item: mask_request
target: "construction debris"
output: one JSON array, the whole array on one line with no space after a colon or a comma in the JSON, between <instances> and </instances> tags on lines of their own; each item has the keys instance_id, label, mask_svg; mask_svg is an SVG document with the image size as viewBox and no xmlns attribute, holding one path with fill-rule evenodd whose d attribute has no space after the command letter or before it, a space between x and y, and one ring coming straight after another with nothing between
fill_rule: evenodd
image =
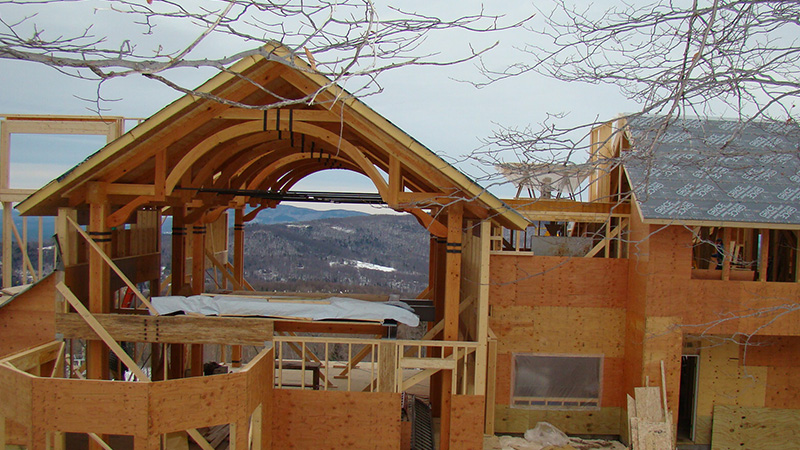
<instances>
[{"instance_id":1,"label":"construction debris","mask_svg":"<svg viewBox=\"0 0 800 450\"><path fill-rule=\"evenodd\" d=\"M672 413L668 410L666 392L664 385L664 364L662 360L661 367L662 387L638 387L634 389L635 399L629 395L627 396L629 435L629 441L632 450L655 450L676 449L672 429Z\"/></svg>"},{"instance_id":2,"label":"construction debris","mask_svg":"<svg viewBox=\"0 0 800 450\"><path fill-rule=\"evenodd\" d=\"M492 436L484 438L484 450L588 450L592 449L605 450L627 450L625 446L619 442L607 440L593 440L570 437L548 422L539 422L534 428L526 431L523 438L511 436Z\"/></svg>"}]
</instances>

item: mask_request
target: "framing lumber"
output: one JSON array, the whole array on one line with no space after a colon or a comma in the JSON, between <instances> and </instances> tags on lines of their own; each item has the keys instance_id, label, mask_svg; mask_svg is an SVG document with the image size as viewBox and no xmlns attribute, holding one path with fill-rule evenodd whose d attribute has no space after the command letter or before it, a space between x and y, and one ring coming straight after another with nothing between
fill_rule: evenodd
<instances>
[{"instance_id":1,"label":"framing lumber","mask_svg":"<svg viewBox=\"0 0 800 450\"><path fill-rule=\"evenodd\" d=\"M95 318L89 310L80 302L63 282L59 282L55 287L101 339L129 369L140 381L150 381L150 379L133 360L119 345L114 339Z\"/></svg>"},{"instance_id":2,"label":"framing lumber","mask_svg":"<svg viewBox=\"0 0 800 450\"><path fill-rule=\"evenodd\" d=\"M159 315L157 311L146 297L141 292L136 286L114 262L100 246L69 216L65 216L65 220L84 238L94 251L120 278L131 290L147 308L151 314L156 316Z\"/></svg>"},{"instance_id":3,"label":"framing lumber","mask_svg":"<svg viewBox=\"0 0 800 450\"><path fill-rule=\"evenodd\" d=\"M232 317L159 316L108 314L94 314L95 318L116 341L124 341L158 343L185 343L247 345L262 346L273 339L273 321L269 319ZM56 331L69 339L89 339L94 337L93 329L73 313L57 313L55 317Z\"/></svg>"}]
</instances>

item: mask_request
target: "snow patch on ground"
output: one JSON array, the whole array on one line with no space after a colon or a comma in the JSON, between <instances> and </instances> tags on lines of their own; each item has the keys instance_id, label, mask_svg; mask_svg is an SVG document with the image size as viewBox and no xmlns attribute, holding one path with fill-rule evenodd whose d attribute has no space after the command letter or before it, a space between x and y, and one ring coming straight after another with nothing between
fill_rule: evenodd
<instances>
[{"instance_id":1,"label":"snow patch on ground","mask_svg":"<svg viewBox=\"0 0 800 450\"><path fill-rule=\"evenodd\" d=\"M335 230L351 234L355 232L354 230L338 226L331 226L332 229Z\"/></svg>"},{"instance_id":2,"label":"snow patch on ground","mask_svg":"<svg viewBox=\"0 0 800 450\"><path fill-rule=\"evenodd\" d=\"M354 260L347 260L343 262L339 262L333 261L329 262L329 266L334 267L332 266L343 265L353 266L359 269L375 270L389 273L398 271L397 269L390 267Z\"/></svg>"},{"instance_id":3,"label":"snow patch on ground","mask_svg":"<svg viewBox=\"0 0 800 450\"><path fill-rule=\"evenodd\" d=\"M289 224L285 226L289 228L298 228L305 229L310 227L310 225L306 224Z\"/></svg>"}]
</instances>

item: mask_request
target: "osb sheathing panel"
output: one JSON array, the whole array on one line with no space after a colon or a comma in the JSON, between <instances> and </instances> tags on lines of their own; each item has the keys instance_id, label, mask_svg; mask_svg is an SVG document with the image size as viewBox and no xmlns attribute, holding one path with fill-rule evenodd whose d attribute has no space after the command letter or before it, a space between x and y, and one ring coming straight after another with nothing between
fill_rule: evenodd
<instances>
[{"instance_id":1,"label":"osb sheathing panel","mask_svg":"<svg viewBox=\"0 0 800 450\"><path fill-rule=\"evenodd\" d=\"M772 408L800 409L800 367L767 367L767 379L766 396L764 406Z\"/></svg>"},{"instance_id":2,"label":"osb sheathing panel","mask_svg":"<svg viewBox=\"0 0 800 450\"><path fill-rule=\"evenodd\" d=\"M4 367L0 367L0 417L7 417L23 423L29 423L31 419L32 397L32 384L33 378L17 371L9 369Z\"/></svg>"},{"instance_id":3,"label":"osb sheathing panel","mask_svg":"<svg viewBox=\"0 0 800 450\"><path fill-rule=\"evenodd\" d=\"M89 430L101 434L143 435L148 432L147 412L148 408L148 386L142 383L111 381L64 379L34 379L35 398L33 407L34 423L49 431L82 432ZM119 414L122 404L130 414Z\"/></svg>"},{"instance_id":4,"label":"osb sheathing panel","mask_svg":"<svg viewBox=\"0 0 800 450\"><path fill-rule=\"evenodd\" d=\"M475 395L454 395L451 400L451 430L455 430L451 433L450 442L450 448L461 450L483 450L484 410L484 397Z\"/></svg>"},{"instance_id":5,"label":"osb sheathing panel","mask_svg":"<svg viewBox=\"0 0 800 450\"><path fill-rule=\"evenodd\" d=\"M490 318L490 326L498 338L498 353L512 353L516 352L537 353L592 354L603 354L608 357L622 357L624 353L624 336L625 310L618 308L535 307L517 306L506 307L494 306Z\"/></svg>"},{"instance_id":6,"label":"osb sheathing panel","mask_svg":"<svg viewBox=\"0 0 800 450\"><path fill-rule=\"evenodd\" d=\"M492 305L503 306L554 306L624 308L627 282L626 260L620 259L590 258L577 258L546 256L521 256L491 255L491 279L490 300Z\"/></svg>"},{"instance_id":7,"label":"osb sheathing panel","mask_svg":"<svg viewBox=\"0 0 800 450\"><path fill-rule=\"evenodd\" d=\"M755 336L748 340L747 345L740 346L739 351L740 360L747 366L799 367L800 367L800 336Z\"/></svg>"},{"instance_id":8,"label":"osb sheathing panel","mask_svg":"<svg viewBox=\"0 0 800 450\"><path fill-rule=\"evenodd\" d=\"M307 449L311 450L328 449L332 450L349 449L358 450L365 449L387 449L398 450L400 444L401 394L389 393L371 393L277 389L273 393L273 407L276 412L273 417L272 427L273 449Z\"/></svg>"},{"instance_id":9,"label":"osb sheathing panel","mask_svg":"<svg viewBox=\"0 0 800 450\"><path fill-rule=\"evenodd\" d=\"M614 435L620 433L620 416L623 408L615 407L604 407L598 410L589 411L569 410L539 410L511 408L507 405L496 405L495 416L496 433L520 433L535 427L538 422L546 421L569 434L585 434Z\"/></svg>"},{"instance_id":10,"label":"osb sheathing panel","mask_svg":"<svg viewBox=\"0 0 800 450\"><path fill-rule=\"evenodd\" d=\"M769 449L774 450L798 449L798 435L800 435L800 410L757 408L717 405L714 410L714 421L712 439L712 450L726 450L730 449L753 450Z\"/></svg>"},{"instance_id":11,"label":"osb sheathing panel","mask_svg":"<svg viewBox=\"0 0 800 450\"><path fill-rule=\"evenodd\" d=\"M708 445L711 433L711 417L715 405L730 405L752 407L765 407L768 371L766 367L744 367L740 366L739 345L735 343L724 343L700 349L697 398L697 420L695 443Z\"/></svg>"},{"instance_id":12,"label":"osb sheathing panel","mask_svg":"<svg viewBox=\"0 0 800 450\"><path fill-rule=\"evenodd\" d=\"M681 368L681 359L683 339L682 330L678 328L680 318L670 317L647 317L645 325L645 336L643 350L643 361L641 386L645 386L649 376L650 386L661 386L661 362L664 362L664 375L669 409L674 412L678 412L678 404Z\"/></svg>"},{"instance_id":13,"label":"osb sheathing panel","mask_svg":"<svg viewBox=\"0 0 800 450\"><path fill-rule=\"evenodd\" d=\"M150 411L152 423L158 433L164 433L186 429L234 422L245 417L248 403L247 377L240 374L223 374L207 377L197 377L153 383L151 387Z\"/></svg>"},{"instance_id":14,"label":"osb sheathing panel","mask_svg":"<svg viewBox=\"0 0 800 450\"><path fill-rule=\"evenodd\" d=\"M55 333L54 313L55 307L55 275L51 274L26 291L20 294L0 309L0 357L6 356L19 351L47 343L53 340Z\"/></svg>"}]
</instances>

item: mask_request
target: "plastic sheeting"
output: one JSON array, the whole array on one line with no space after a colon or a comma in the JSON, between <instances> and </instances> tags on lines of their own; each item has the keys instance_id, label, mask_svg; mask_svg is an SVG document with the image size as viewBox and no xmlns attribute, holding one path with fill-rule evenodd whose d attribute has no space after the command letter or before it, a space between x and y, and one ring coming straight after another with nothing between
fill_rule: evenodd
<instances>
[{"instance_id":1,"label":"plastic sheeting","mask_svg":"<svg viewBox=\"0 0 800 450\"><path fill-rule=\"evenodd\" d=\"M581 406L573 402L586 401L590 399L599 399L602 362L602 357L570 356L550 356L517 354L514 361L514 376L513 397L531 399L529 406L544 406L551 403L547 399L562 399L563 406ZM514 401L518 407L526 402Z\"/></svg>"},{"instance_id":2,"label":"plastic sheeting","mask_svg":"<svg viewBox=\"0 0 800 450\"><path fill-rule=\"evenodd\" d=\"M210 316L256 316L313 320L358 320L380 322L390 319L415 328L419 324L419 317L411 311L409 307L401 302L383 303L365 301L341 297L332 297L324 299L300 299L292 297L283 298L269 297L271 299L247 297L194 295L189 297L176 296L152 297L151 302L158 313L163 315L181 312L200 314Z\"/></svg>"}]
</instances>

